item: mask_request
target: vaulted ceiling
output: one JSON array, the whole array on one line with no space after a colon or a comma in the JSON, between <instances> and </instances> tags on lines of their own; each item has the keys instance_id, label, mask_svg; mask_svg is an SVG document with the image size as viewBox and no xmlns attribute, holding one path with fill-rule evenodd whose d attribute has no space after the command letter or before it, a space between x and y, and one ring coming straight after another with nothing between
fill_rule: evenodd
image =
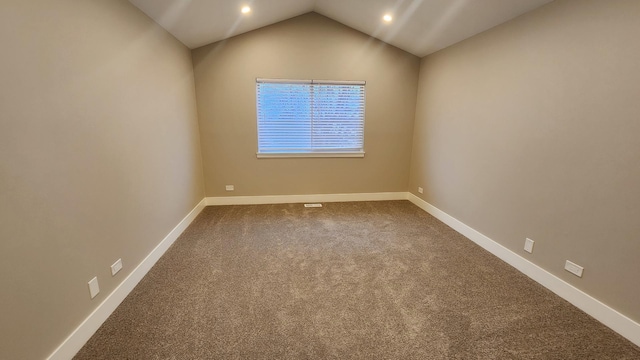
<instances>
[{"instance_id":1,"label":"vaulted ceiling","mask_svg":"<svg viewBox=\"0 0 640 360\"><path fill-rule=\"evenodd\" d=\"M456 43L532 10L554 0L129 0L188 47L192 49L313 11L421 57ZM243 6L249 6L252 10L245 15L240 12ZM381 18L386 14L392 15L392 22L386 22Z\"/></svg>"}]
</instances>

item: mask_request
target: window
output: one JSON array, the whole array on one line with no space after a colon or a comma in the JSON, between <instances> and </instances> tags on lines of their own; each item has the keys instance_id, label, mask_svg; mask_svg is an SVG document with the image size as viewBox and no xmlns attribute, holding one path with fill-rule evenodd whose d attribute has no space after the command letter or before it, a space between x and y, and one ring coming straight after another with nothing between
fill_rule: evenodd
<instances>
[{"instance_id":1,"label":"window","mask_svg":"<svg viewBox=\"0 0 640 360\"><path fill-rule=\"evenodd\" d=\"M258 157L285 157L308 156L343 157L364 157L364 127L365 81L332 81L256 79L258 137Z\"/></svg>"}]
</instances>

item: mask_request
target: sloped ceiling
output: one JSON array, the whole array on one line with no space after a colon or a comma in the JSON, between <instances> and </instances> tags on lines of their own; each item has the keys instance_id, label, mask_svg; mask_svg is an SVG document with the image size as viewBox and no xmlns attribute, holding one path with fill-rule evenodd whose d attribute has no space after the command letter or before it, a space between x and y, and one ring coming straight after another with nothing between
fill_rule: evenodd
<instances>
[{"instance_id":1,"label":"sloped ceiling","mask_svg":"<svg viewBox=\"0 0 640 360\"><path fill-rule=\"evenodd\" d=\"M313 11L377 38L415 55L422 57L463 40L541 6L554 0L129 0L188 47L192 49ZM391 14L394 18L389 24L382 21L383 14ZM240 9L247 4L252 10L247 15L241 14Z\"/></svg>"}]
</instances>

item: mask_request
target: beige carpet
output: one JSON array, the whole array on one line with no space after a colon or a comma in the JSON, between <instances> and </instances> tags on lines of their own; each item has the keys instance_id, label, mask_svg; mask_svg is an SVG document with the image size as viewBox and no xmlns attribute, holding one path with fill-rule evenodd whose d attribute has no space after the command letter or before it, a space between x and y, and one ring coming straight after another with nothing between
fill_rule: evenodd
<instances>
[{"instance_id":1,"label":"beige carpet","mask_svg":"<svg viewBox=\"0 0 640 360\"><path fill-rule=\"evenodd\" d=\"M74 359L640 359L640 349L446 226L407 201L353 203L326 203L323 209L305 209L301 204L207 207L77 355Z\"/></svg>"}]
</instances>

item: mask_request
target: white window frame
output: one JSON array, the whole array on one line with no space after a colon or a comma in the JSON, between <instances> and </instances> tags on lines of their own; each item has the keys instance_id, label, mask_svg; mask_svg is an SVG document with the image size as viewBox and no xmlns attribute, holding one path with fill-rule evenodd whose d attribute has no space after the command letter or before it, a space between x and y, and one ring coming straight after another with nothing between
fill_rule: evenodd
<instances>
[{"instance_id":1,"label":"white window frame","mask_svg":"<svg viewBox=\"0 0 640 360\"><path fill-rule=\"evenodd\" d=\"M364 145L365 108L366 100L366 81L345 81L323 80L312 80L274 79L256 78L256 103L257 137L257 150L256 154L258 158L293 158L316 157L331 157L354 158L361 158L365 156ZM261 83L294 84L343 85L357 85L362 86L362 102L361 147L353 150L339 150L335 151L331 150L311 149L309 151L289 152L260 152L260 110L259 87Z\"/></svg>"}]
</instances>

